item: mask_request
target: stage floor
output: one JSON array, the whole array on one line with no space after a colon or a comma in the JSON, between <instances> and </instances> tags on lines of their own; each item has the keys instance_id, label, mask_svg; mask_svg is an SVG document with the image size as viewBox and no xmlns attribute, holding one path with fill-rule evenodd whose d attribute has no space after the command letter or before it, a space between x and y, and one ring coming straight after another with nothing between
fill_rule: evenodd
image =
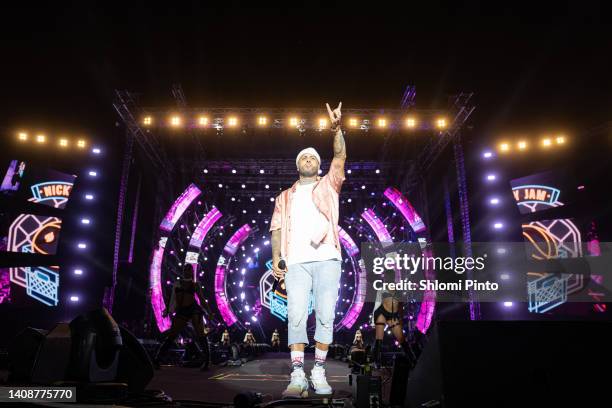
<instances>
[{"instance_id":1,"label":"stage floor","mask_svg":"<svg viewBox=\"0 0 612 408\"><path fill-rule=\"evenodd\" d=\"M193 400L220 403L232 403L234 397L238 392L249 391L260 392L267 395L266 400L275 400L281 398L281 394L289 382L290 376L290 358L289 353L266 353L253 360L246 363L239 367L214 367L202 373L198 368L190 368L163 366L160 370L156 370L155 376L147 388L152 389L162 390L174 400ZM347 363L332 359L327 361L327 378L334 391L332 398L345 398L351 396L351 387L348 382L348 375L350 371ZM308 378L314 363L314 354L306 354L305 368ZM318 398L311 387L309 391L309 397Z\"/></svg>"}]
</instances>

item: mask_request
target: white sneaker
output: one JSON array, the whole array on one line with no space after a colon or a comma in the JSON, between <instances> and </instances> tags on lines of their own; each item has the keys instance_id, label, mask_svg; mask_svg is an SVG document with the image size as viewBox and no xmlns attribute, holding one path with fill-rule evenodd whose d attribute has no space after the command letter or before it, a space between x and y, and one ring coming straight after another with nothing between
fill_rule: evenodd
<instances>
[{"instance_id":1,"label":"white sneaker","mask_svg":"<svg viewBox=\"0 0 612 408\"><path fill-rule=\"evenodd\" d=\"M316 394L332 394L332 388L328 383L326 379L325 370L323 367L319 367L315 366L311 371L311 382Z\"/></svg>"},{"instance_id":2,"label":"white sneaker","mask_svg":"<svg viewBox=\"0 0 612 408\"><path fill-rule=\"evenodd\" d=\"M308 398L308 382L305 373L303 369L294 369L291 374L291 380L285 391L283 391L282 396L284 398Z\"/></svg>"}]
</instances>

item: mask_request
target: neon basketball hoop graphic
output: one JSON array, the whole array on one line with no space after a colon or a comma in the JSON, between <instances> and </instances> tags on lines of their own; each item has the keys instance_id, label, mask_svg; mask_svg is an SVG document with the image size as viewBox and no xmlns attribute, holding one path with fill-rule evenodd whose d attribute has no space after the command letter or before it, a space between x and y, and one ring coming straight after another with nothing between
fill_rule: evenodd
<instances>
[{"instance_id":1,"label":"neon basketball hoop graphic","mask_svg":"<svg viewBox=\"0 0 612 408\"><path fill-rule=\"evenodd\" d=\"M582 257L582 238L579 229L571 219L555 219L553 220L538 220L522 225L523 235L529 245L527 249L529 257L536 260ZM567 301L567 296L580 290L584 287L583 275L574 274L554 275L547 273L541 273L529 272L528 277L528 290L529 304L528 308L530 312L543 313L561 305ZM565 205L559 199L561 193L559 189L544 185L528 184L513 187L513 195L522 214L536 212Z\"/></svg>"}]
</instances>

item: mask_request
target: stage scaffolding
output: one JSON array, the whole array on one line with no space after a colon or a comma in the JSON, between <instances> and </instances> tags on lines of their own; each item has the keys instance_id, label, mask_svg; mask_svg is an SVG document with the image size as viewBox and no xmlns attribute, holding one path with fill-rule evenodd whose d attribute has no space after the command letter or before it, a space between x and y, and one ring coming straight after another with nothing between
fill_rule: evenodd
<instances>
[{"instance_id":1,"label":"stage scaffolding","mask_svg":"<svg viewBox=\"0 0 612 408\"><path fill-rule=\"evenodd\" d=\"M232 194L239 198L269 196L271 191L279 191L280 186L289 186L296 178L294 159L274 160L241 158L228 160L210 160L198 132L204 129L220 134L231 129L246 132L260 128L256 119L264 115L267 119L266 126L271 129L287 129L293 117L298 119L294 127L301 133L308 131L327 131L318 119L328 116L324 109L293 108L250 108L230 107L222 108L190 107L180 85L175 84L171 91L176 103L175 107L140 107L135 95L127 91L116 91L114 107L126 128L126 143L120 189L113 269L113 286L117 281L117 264L120 258L119 251L123 222L133 224L133 220L124 220L123 213L127 194L132 190L128 184L128 177L137 157L143 171L156 175L158 191L155 201L154 225L158 225L172 199L180 193L180 183L176 182L177 176L197 183L206 180L208 184L225 184L236 183L236 176L221 172L229 166L241 174L240 181L256 188L246 189L232 189ZM385 135L375 161L350 162L356 170L350 177L350 188L343 188L343 199L358 197L361 193L357 187L361 185L382 190L381 177L370 172L376 169L388 176L413 203L428 222L428 208L423 175L433 166L439 156L449 145L453 146L463 240L468 251L471 239L467 185L460 134L475 108L471 103L473 93L461 93L449 98L448 110L414 110L416 94L415 86L408 86L403 94L399 109L343 109L343 118L352 119L351 131L373 132L377 130L377 119L385 117ZM169 115L180 115L183 121L180 130L196 143L197 159L189 167L183 162L177 167L161 140L163 133L172 127L168 121ZM416 130L430 132L426 143L413 159L390 160L391 148L389 142L394 135L406 131L406 117L417 117ZM261 168L274 169L274 182L269 191L261 188L264 183L257 172ZM470 303L471 319L479 319L479 308L477 300L474 296ZM105 303L112 308L114 286L105 297ZM436 125L436 119L445 116L447 123L442 129ZM227 120L233 116L241 118L234 127ZM146 127L143 122L144 117L152 117L152 123ZM399 166L406 169L403 175L394 170ZM206 126L199 121L206 116ZM202 173L203 168L210 170L207 174ZM177 171L187 174L177 175Z\"/></svg>"}]
</instances>

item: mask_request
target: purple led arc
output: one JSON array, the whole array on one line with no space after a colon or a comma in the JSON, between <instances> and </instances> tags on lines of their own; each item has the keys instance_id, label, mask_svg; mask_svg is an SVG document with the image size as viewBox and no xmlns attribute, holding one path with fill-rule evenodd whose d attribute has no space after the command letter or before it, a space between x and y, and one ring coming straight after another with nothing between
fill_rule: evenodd
<instances>
[{"instance_id":1,"label":"purple led arc","mask_svg":"<svg viewBox=\"0 0 612 408\"><path fill-rule=\"evenodd\" d=\"M359 268L355 267L355 258L359 253L359 249L355 242L345 230L338 226L339 236L341 243L350 257L356 274L356 289L353 295L351 306L337 327L343 327L350 329L356 321L364 306L366 289L366 275L365 266L362 267L362 262L358 264Z\"/></svg>"},{"instance_id":2,"label":"purple led arc","mask_svg":"<svg viewBox=\"0 0 612 408\"><path fill-rule=\"evenodd\" d=\"M411 227L416 234L426 230L425 226L420 216L416 212L414 208L408 200L402 195L400 191L393 187L388 187L384 192L385 197L387 197L402 214Z\"/></svg>"},{"instance_id":3,"label":"purple led arc","mask_svg":"<svg viewBox=\"0 0 612 408\"><path fill-rule=\"evenodd\" d=\"M177 222L186 210L191 204L201 193L200 189L192 183L187 188L175 201L159 226L163 235L160 239L158 247L154 250L149 272L149 285L151 304L158 328L162 332L170 328L171 322L169 317L163 317L162 314L166 307L163 295L161 280L161 269L165 246L167 239L166 233L171 232Z\"/></svg>"},{"instance_id":4,"label":"purple led arc","mask_svg":"<svg viewBox=\"0 0 612 408\"><path fill-rule=\"evenodd\" d=\"M192 183L187 188L175 201L162 221L160 227L161 231L169 232L173 229L176 223L191 204L202 192L196 185Z\"/></svg>"},{"instance_id":5,"label":"purple led arc","mask_svg":"<svg viewBox=\"0 0 612 408\"><path fill-rule=\"evenodd\" d=\"M247 224L245 224L235 232L228 240L224 248L223 253L219 258L215 273L215 281L214 285L215 291L215 300L219 311L226 325L229 326L233 325L238 319L231 310L225 289L225 283L228 263L228 259L235 255L239 246L247 239L251 232L251 227Z\"/></svg>"},{"instance_id":6,"label":"purple led arc","mask_svg":"<svg viewBox=\"0 0 612 408\"><path fill-rule=\"evenodd\" d=\"M189 246L196 248L200 248L202 244L205 237L217 220L218 220L222 217L222 213L214 206L204 217L198 224L190 239Z\"/></svg>"},{"instance_id":7,"label":"purple led arc","mask_svg":"<svg viewBox=\"0 0 612 408\"><path fill-rule=\"evenodd\" d=\"M382 243L392 243L393 241L388 231L382 222L376 214L371 209L367 209L360 215L370 226L374 231L378 239Z\"/></svg>"},{"instance_id":8,"label":"purple led arc","mask_svg":"<svg viewBox=\"0 0 612 408\"><path fill-rule=\"evenodd\" d=\"M384 194L401 213L414 231L418 235L419 241L425 239L425 245L421 245L423 257L430 257L434 255L431 249L426 227L422 220L410 202L402 195L400 191L392 187L390 187L385 190ZM435 310L436 298L436 292L428 290L424 292L424 296L419 309L419 313L417 317L416 327L424 334L429 327ZM434 279L434 272L428 268L424 272L426 279Z\"/></svg>"}]
</instances>

